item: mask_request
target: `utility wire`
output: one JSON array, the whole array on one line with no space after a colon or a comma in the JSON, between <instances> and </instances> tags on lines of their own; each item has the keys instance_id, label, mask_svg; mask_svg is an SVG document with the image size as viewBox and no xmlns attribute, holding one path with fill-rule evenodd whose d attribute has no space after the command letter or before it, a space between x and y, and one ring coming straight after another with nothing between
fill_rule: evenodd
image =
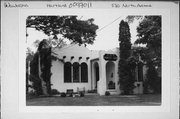
<instances>
[{"instance_id":1,"label":"utility wire","mask_svg":"<svg viewBox=\"0 0 180 119\"><path fill-rule=\"evenodd\" d=\"M83 16L82 16L78 19L81 20Z\"/></svg>"},{"instance_id":2,"label":"utility wire","mask_svg":"<svg viewBox=\"0 0 180 119\"><path fill-rule=\"evenodd\" d=\"M121 16L117 18L108 24L103 27L96 32L98 32L102 30L116 21L120 18L121 18Z\"/></svg>"}]
</instances>

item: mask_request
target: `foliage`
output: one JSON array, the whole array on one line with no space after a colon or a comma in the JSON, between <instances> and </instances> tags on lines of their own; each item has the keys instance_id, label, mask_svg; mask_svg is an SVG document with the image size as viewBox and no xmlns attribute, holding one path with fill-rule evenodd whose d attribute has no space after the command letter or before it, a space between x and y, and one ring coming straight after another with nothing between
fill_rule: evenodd
<instances>
[{"instance_id":1,"label":"foliage","mask_svg":"<svg viewBox=\"0 0 180 119\"><path fill-rule=\"evenodd\" d=\"M32 61L31 60L30 68L31 66L30 71L30 81L33 82L33 88L37 94L37 95L41 95L42 94L42 90L41 81L39 77L38 64L38 58L39 54L37 53L35 53L35 54Z\"/></svg>"},{"instance_id":2,"label":"foliage","mask_svg":"<svg viewBox=\"0 0 180 119\"><path fill-rule=\"evenodd\" d=\"M29 67L31 61L33 60L34 52L30 50L32 49L28 48L27 47L26 58L26 94L28 92L28 88L31 87L28 83L28 79L30 79L30 77L28 73L29 73L29 69L30 65Z\"/></svg>"},{"instance_id":3,"label":"foliage","mask_svg":"<svg viewBox=\"0 0 180 119\"><path fill-rule=\"evenodd\" d=\"M120 55L121 53L120 58L122 59L126 59L130 56L131 50L131 38L130 40L131 36L129 26L127 22L124 22L123 19L120 23L119 34L120 48Z\"/></svg>"},{"instance_id":4,"label":"foliage","mask_svg":"<svg viewBox=\"0 0 180 119\"><path fill-rule=\"evenodd\" d=\"M80 92L80 97L84 97L84 92Z\"/></svg>"},{"instance_id":5,"label":"foliage","mask_svg":"<svg viewBox=\"0 0 180 119\"><path fill-rule=\"evenodd\" d=\"M149 89L153 90L155 92L161 92L161 76L159 76L159 74L161 75L161 37L161 16L129 16L125 19L130 23L132 23L135 19L140 21L139 25L137 28L137 33L138 38L135 42L135 44L143 44L147 46L144 48L138 48L138 49L133 51L134 53L139 55L143 61L144 62L145 62L148 69L147 74L147 78L144 82L144 90L147 94ZM134 56L136 56L135 54Z\"/></svg>"},{"instance_id":6,"label":"foliage","mask_svg":"<svg viewBox=\"0 0 180 119\"><path fill-rule=\"evenodd\" d=\"M143 20L142 20L137 28L138 35L136 36L140 37L134 42L137 44L146 44L146 48L147 49L143 50L144 54L142 57L142 58L146 63L148 68L147 75L147 81L144 83L146 84L145 88L148 88L144 90L148 90L150 88L156 93L160 93L161 91L161 76L158 76L158 73L161 72L161 39L161 16L145 16Z\"/></svg>"},{"instance_id":7,"label":"foliage","mask_svg":"<svg viewBox=\"0 0 180 119\"><path fill-rule=\"evenodd\" d=\"M131 67L133 67L133 65L127 60L131 60L129 58L131 54L131 42L130 40L131 36L129 26L127 22L124 22L123 19L120 23L119 33L120 49L119 47L120 53L120 58L118 66L119 78L120 87L122 94L131 94L134 87L134 81L132 77L133 77Z\"/></svg>"},{"instance_id":8,"label":"foliage","mask_svg":"<svg viewBox=\"0 0 180 119\"><path fill-rule=\"evenodd\" d=\"M148 87L146 88L153 90L155 94L156 93L161 93L161 77L158 77L158 75L157 71L153 65L149 65L147 72L147 80L148 78L147 82L148 86L147 84Z\"/></svg>"},{"instance_id":9,"label":"foliage","mask_svg":"<svg viewBox=\"0 0 180 119\"><path fill-rule=\"evenodd\" d=\"M128 72L129 74L130 79L128 83L126 83L127 87L130 87L129 91L130 90L131 90L130 94L131 92L132 94L132 90L134 87L134 83L136 79L135 80L136 74L135 70L139 61L137 61L139 60L135 58L137 57L131 56L127 59L127 66L129 67L126 69L130 71Z\"/></svg>"},{"instance_id":10,"label":"foliage","mask_svg":"<svg viewBox=\"0 0 180 119\"><path fill-rule=\"evenodd\" d=\"M36 92L32 91L28 92L26 94L26 99L28 99L33 98L37 96Z\"/></svg>"},{"instance_id":11,"label":"foliage","mask_svg":"<svg viewBox=\"0 0 180 119\"><path fill-rule=\"evenodd\" d=\"M33 42L34 47L37 48L38 48L40 41L41 40L37 40Z\"/></svg>"},{"instance_id":12,"label":"foliage","mask_svg":"<svg viewBox=\"0 0 180 119\"><path fill-rule=\"evenodd\" d=\"M127 60L120 59L119 64L119 80L121 92L121 94L132 94L133 91L132 91L134 88L134 80L135 82L133 75L133 69L130 68L130 65L129 65Z\"/></svg>"},{"instance_id":13,"label":"foliage","mask_svg":"<svg viewBox=\"0 0 180 119\"><path fill-rule=\"evenodd\" d=\"M129 24L134 22L135 19L138 20L142 19L141 20L143 19L143 16L136 15L138 16L128 16L127 15L126 20Z\"/></svg>"},{"instance_id":14,"label":"foliage","mask_svg":"<svg viewBox=\"0 0 180 119\"><path fill-rule=\"evenodd\" d=\"M128 65L130 69L134 71L136 67L136 65L138 61L139 60L135 58L137 57L131 56L127 59L127 65Z\"/></svg>"},{"instance_id":15,"label":"foliage","mask_svg":"<svg viewBox=\"0 0 180 119\"><path fill-rule=\"evenodd\" d=\"M54 39L50 37L49 39L48 37L48 44L53 48L58 47L56 48L61 48L67 45L66 41L62 41L64 40L61 38L54 40ZM40 40L36 40L36 42L35 40L33 44L35 48L38 48L39 44L41 41Z\"/></svg>"},{"instance_id":16,"label":"foliage","mask_svg":"<svg viewBox=\"0 0 180 119\"><path fill-rule=\"evenodd\" d=\"M97 90L95 89L91 90L86 91L89 93L97 93Z\"/></svg>"},{"instance_id":17,"label":"foliage","mask_svg":"<svg viewBox=\"0 0 180 119\"><path fill-rule=\"evenodd\" d=\"M110 92L108 91L106 91L105 94L105 96L110 96Z\"/></svg>"},{"instance_id":18,"label":"foliage","mask_svg":"<svg viewBox=\"0 0 180 119\"><path fill-rule=\"evenodd\" d=\"M153 90L155 94L156 93L160 93L161 91L161 77L158 77L158 75L157 71L154 66L150 65L149 65L147 73L147 79L149 80L147 80L149 88Z\"/></svg>"},{"instance_id":19,"label":"foliage","mask_svg":"<svg viewBox=\"0 0 180 119\"><path fill-rule=\"evenodd\" d=\"M77 16L29 16L26 21L26 27L29 28L34 28L39 31L43 31L46 35L54 37L52 38L54 39L58 39L58 35L61 34L64 38L68 39L72 42L82 44L87 44L85 43L91 44L94 42L96 35L96 31L98 28L98 26L93 23L94 21L94 19L83 20L79 20L78 21Z\"/></svg>"},{"instance_id":20,"label":"foliage","mask_svg":"<svg viewBox=\"0 0 180 119\"><path fill-rule=\"evenodd\" d=\"M61 94L60 93L58 90L54 89L51 90L51 95Z\"/></svg>"},{"instance_id":21,"label":"foliage","mask_svg":"<svg viewBox=\"0 0 180 119\"><path fill-rule=\"evenodd\" d=\"M62 92L64 93L61 93L61 97L66 97L66 93Z\"/></svg>"},{"instance_id":22,"label":"foliage","mask_svg":"<svg viewBox=\"0 0 180 119\"><path fill-rule=\"evenodd\" d=\"M147 52L147 56L150 61L147 62L151 62L155 65L160 67L161 65L161 16L145 16L143 20L142 20L137 28L138 35L136 36L140 37L134 42L137 44L146 44L147 50L148 48Z\"/></svg>"},{"instance_id":23,"label":"foliage","mask_svg":"<svg viewBox=\"0 0 180 119\"><path fill-rule=\"evenodd\" d=\"M131 23L136 19L140 21L139 26L137 28L137 36L139 37L135 42L135 44L144 44L147 46L144 48L138 49L138 53L139 52L142 59L143 60L146 62L153 62L153 65L156 66L160 67L161 65L161 16L127 16L126 19L129 23ZM142 20L139 20L140 19Z\"/></svg>"},{"instance_id":24,"label":"foliage","mask_svg":"<svg viewBox=\"0 0 180 119\"><path fill-rule=\"evenodd\" d=\"M29 48L27 48L26 57L26 61L32 61L34 54L34 52Z\"/></svg>"},{"instance_id":25,"label":"foliage","mask_svg":"<svg viewBox=\"0 0 180 119\"><path fill-rule=\"evenodd\" d=\"M41 75L43 79L46 83L48 94L50 94L51 88L51 81L50 83L51 75L51 48L47 48L40 51L41 62L41 65L42 75Z\"/></svg>"},{"instance_id":26,"label":"foliage","mask_svg":"<svg viewBox=\"0 0 180 119\"><path fill-rule=\"evenodd\" d=\"M40 78L40 76L41 76L43 80L46 84L46 86L48 94L52 93L51 92L51 85L50 81L51 73L50 69L51 65L51 47L49 47L48 41L44 39L44 40L40 42L38 49L34 56L33 60L31 62L31 80L33 83L33 87L38 95L39 95L43 94L42 89L42 82ZM41 68L40 69L42 73L40 75L39 69L38 71L39 67L39 63ZM39 62L39 58L40 58L40 62Z\"/></svg>"}]
</instances>

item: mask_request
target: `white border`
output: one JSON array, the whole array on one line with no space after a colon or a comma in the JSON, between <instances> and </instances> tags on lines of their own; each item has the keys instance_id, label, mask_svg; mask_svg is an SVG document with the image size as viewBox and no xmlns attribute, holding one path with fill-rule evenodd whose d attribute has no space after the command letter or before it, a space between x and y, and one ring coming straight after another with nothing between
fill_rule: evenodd
<instances>
[{"instance_id":1,"label":"white border","mask_svg":"<svg viewBox=\"0 0 180 119\"><path fill-rule=\"evenodd\" d=\"M22 112L26 112L47 113L59 113L66 112L70 113L81 112L170 112L170 58L170 11L167 9L145 9L141 10L137 9L72 9L74 10L68 9L59 10L55 9L22 9L21 8L20 13L19 26L20 24L19 33L19 86L19 111ZM78 106L26 106L25 93L25 50L26 46L25 41L25 28L26 20L27 16L34 15L75 15L92 14L95 12L112 13L116 13L123 16L126 15L161 15L162 17L162 102L161 106L82 106L84 107Z\"/></svg>"},{"instance_id":2,"label":"white border","mask_svg":"<svg viewBox=\"0 0 180 119\"><path fill-rule=\"evenodd\" d=\"M24 85L18 85L23 83L20 78L25 78L21 75L24 75L22 71L20 74L20 64L22 60L19 59L19 50L25 46L19 46L24 43L19 44L22 40L19 39L22 34L20 34L19 29L24 34L21 29L19 25L23 26L21 18L22 9L26 9L27 11L33 9L37 9L41 10L46 9L46 10L51 9L46 7L46 4L49 3L55 4L56 3L64 3L59 1L57 2L52 1L48 2L37 2L39 1L30 2L22 1L24 2L7 1L3 1L1 5L1 68L2 66L1 75L1 117L4 119L40 119L38 118L47 119L71 119L88 118L99 119L103 118L126 119L177 119L179 116L179 2L157 2L159 1L151 2L146 2L136 1L132 2L118 1L97 2L93 2L93 9L102 9L106 8L112 10L111 3L117 3L121 4L126 3L139 4L150 4L153 6L149 8L136 8L132 9L126 8L123 9L119 8L119 10L126 10L126 12L135 10L139 11L151 10L156 13L154 14L159 13L159 10L163 10L163 17L167 29L165 29L163 24L163 39L167 39L166 44L163 51L167 59L165 61L163 65L168 65L163 68L167 68L165 73L170 74L170 77L166 77L166 82L164 87L163 85L163 89L166 87L168 92L163 92L163 100L166 99L162 102L167 106L167 111L156 112L155 106L149 107L153 110L148 109L149 112L141 112L142 108L138 106L128 107L122 108L122 112L105 112L101 111L101 112L96 111L92 112L73 112L65 110L69 112L62 112L62 110L54 110L59 108L53 106L50 110L45 107L36 107L27 109L27 107L23 106L24 102L20 102L24 97L20 90L21 89L25 90L25 88L19 86L26 86ZM27 8L4 8L4 2L14 4L27 4L30 6ZM55 10L55 13L65 9L58 8ZM130 107L136 110L129 111ZM75 10L71 9L70 13ZM152 10L157 9L157 12ZM168 14L164 13L166 10ZM170 58L170 64L168 63ZM170 73L169 71L169 67L170 65ZM19 22L20 19L22 23ZM133 12L131 13L138 14ZM169 46L169 42L170 44L170 49ZM147 15L146 13L143 14ZM169 96L171 97L164 97Z\"/></svg>"}]
</instances>

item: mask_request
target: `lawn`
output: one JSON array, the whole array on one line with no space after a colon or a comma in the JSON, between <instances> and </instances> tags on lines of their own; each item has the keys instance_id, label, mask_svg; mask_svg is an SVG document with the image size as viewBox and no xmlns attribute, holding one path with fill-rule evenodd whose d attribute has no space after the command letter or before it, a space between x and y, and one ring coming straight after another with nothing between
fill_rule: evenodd
<instances>
[{"instance_id":1,"label":"lawn","mask_svg":"<svg viewBox=\"0 0 180 119\"><path fill-rule=\"evenodd\" d=\"M150 94L146 95L120 95L104 96L100 96L96 94L97 95L86 95L83 97L61 97L57 96L47 97L39 97L35 98L27 99L26 104L28 106L136 106L161 105L161 95L154 95Z\"/></svg>"}]
</instances>

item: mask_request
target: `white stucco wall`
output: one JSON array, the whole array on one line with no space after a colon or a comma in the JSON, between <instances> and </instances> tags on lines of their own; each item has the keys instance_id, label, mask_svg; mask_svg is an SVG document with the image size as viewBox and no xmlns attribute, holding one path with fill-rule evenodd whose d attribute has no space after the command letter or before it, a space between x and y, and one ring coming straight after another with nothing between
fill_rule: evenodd
<instances>
[{"instance_id":1,"label":"white stucco wall","mask_svg":"<svg viewBox=\"0 0 180 119\"><path fill-rule=\"evenodd\" d=\"M57 54L57 58L58 57L61 59L63 59L63 56L67 56L66 57L64 60L64 62L71 62L72 65L74 62L78 62L80 65L83 61L84 62L88 65L88 82L79 82L75 83L71 82L67 83L64 82L64 63L60 61L52 61L52 65L51 70L52 74L51 79L52 89L56 89L60 92L66 92L67 89L73 89L74 92L76 92L78 87L81 91L81 89L85 88L86 92L87 90L91 90L91 69L90 60L93 58L97 57L97 52L95 51L93 51L93 55L92 56L92 51L88 50L86 47L77 45L70 45L72 46L68 46L61 49L54 49L53 52ZM71 61L71 57L74 56L74 57ZM87 61L86 57L90 57L89 58ZM83 58L79 60L79 57L81 57ZM72 80L73 82L73 79Z\"/></svg>"},{"instance_id":2,"label":"white stucco wall","mask_svg":"<svg viewBox=\"0 0 180 119\"><path fill-rule=\"evenodd\" d=\"M68 88L69 89L73 89L74 92L77 92L77 89L83 90L84 88L87 92L87 90L91 90L95 89L96 80L95 73L95 69L94 64L97 63L99 67L99 80L97 83L97 93L101 95L105 95L105 92L108 91L112 94L120 94L120 88L118 72L119 51L119 49L117 48L113 50L105 51L92 51L81 45L82 46L76 45L70 45L60 49L53 49L53 52L57 54L55 55L60 59L64 60L64 63L60 61L59 60L55 61L52 61L52 65L51 70L52 74L51 79L52 89L56 89L60 92L66 92ZM73 79L72 77L72 82L66 83L64 81L64 64L65 62L69 62L72 64L77 61L80 65L83 61L84 62L88 65L88 81L87 83L83 82L73 83ZM115 61L111 61L109 62L113 62L114 67L114 71L112 71L111 71L113 67L109 67L109 69L106 69L106 65L109 61L104 59L104 54L116 54L117 56L117 60ZM108 89L107 86L108 82L107 79L111 80L111 76L112 72L113 72L113 79L115 83L115 89ZM134 89L133 92L136 94L142 94L143 92L143 86L142 82L141 82L139 87ZM144 77L147 69L144 67L143 72ZM75 58L71 59L72 55ZM63 58L63 56L66 56L66 58ZM79 57L83 57L80 60ZM89 59L85 58L89 57ZM135 85L137 84L136 82Z\"/></svg>"},{"instance_id":3,"label":"white stucco wall","mask_svg":"<svg viewBox=\"0 0 180 119\"><path fill-rule=\"evenodd\" d=\"M98 82L95 80L97 80L96 77L96 69L97 71L96 67L100 68L99 67L99 59L94 59L96 60L91 61L91 69L92 67L91 72L91 78L92 80L91 85L91 89L93 89L93 90L97 88L99 88L95 86L98 86ZM98 77L98 76L97 75L97 77Z\"/></svg>"},{"instance_id":4,"label":"white stucco wall","mask_svg":"<svg viewBox=\"0 0 180 119\"><path fill-rule=\"evenodd\" d=\"M107 87L106 71L106 63L109 61L105 60L104 59L104 54L116 54L118 58L119 56L118 49L113 50L115 51L110 50L108 51L101 51L99 52L100 62L99 60L100 64L99 62L100 66L100 79L98 87L100 87L98 92L100 95L104 95L106 91L108 91L112 94L120 94L119 86L118 81L119 77L118 79L118 60L120 59L115 60L117 61L111 61L114 63L115 67L114 76L115 86L115 90L108 90Z\"/></svg>"},{"instance_id":5,"label":"white stucco wall","mask_svg":"<svg viewBox=\"0 0 180 119\"><path fill-rule=\"evenodd\" d=\"M142 81L140 82L135 82L134 85L137 86L133 89L133 93L136 94L143 94L143 82Z\"/></svg>"}]
</instances>

